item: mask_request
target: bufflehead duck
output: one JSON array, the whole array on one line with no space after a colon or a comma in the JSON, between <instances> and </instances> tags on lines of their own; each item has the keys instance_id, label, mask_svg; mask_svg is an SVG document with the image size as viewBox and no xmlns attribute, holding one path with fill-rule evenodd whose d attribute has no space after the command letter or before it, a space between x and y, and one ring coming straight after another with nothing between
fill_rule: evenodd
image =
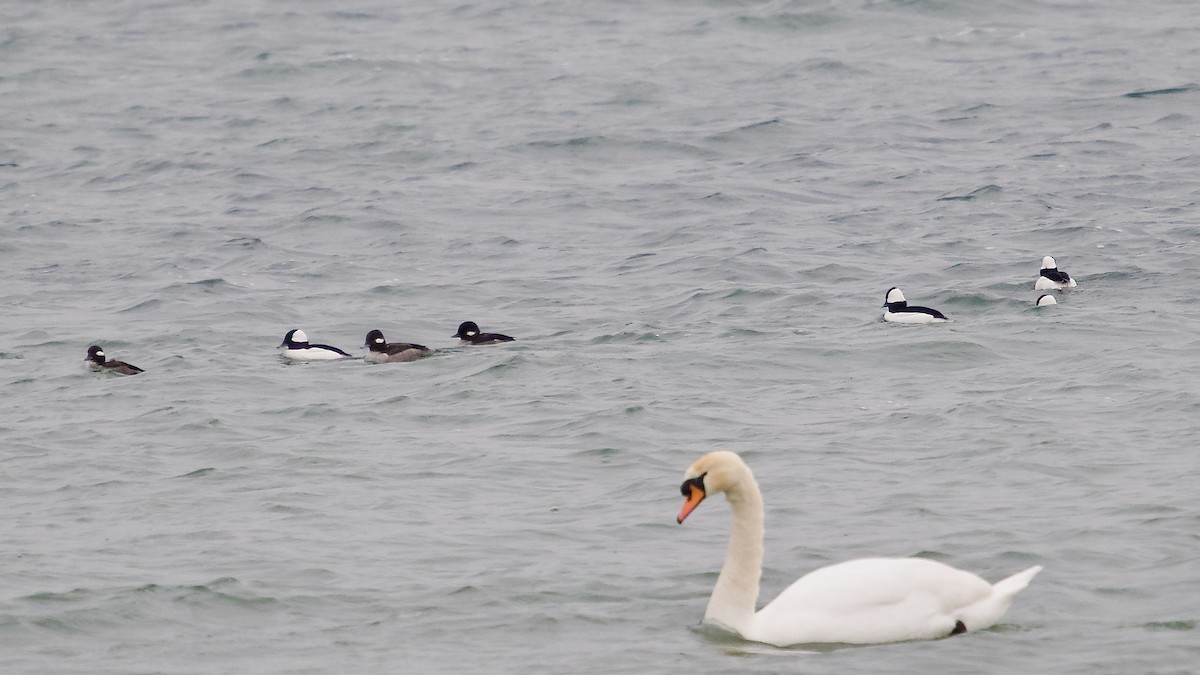
<instances>
[{"instance_id":1,"label":"bufflehead duck","mask_svg":"<svg viewBox=\"0 0 1200 675\"><path fill-rule=\"evenodd\" d=\"M290 359L299 360L330 360L350 358L350 354L335 347L322 344L309 344L307 334L301 329L293 329L286 334L283 341L278 347L285 348L284 356Z\"/></svg>"},{"instance_id":2,"label":"bufflehead duck","mask_svg":"<svg viewBox=\"0 0 1200 675\"><path fill-rule=\"evenodd\" d=\"M1076 281L1070 277L1070 275L1058 269L1054 258L1050 256L1045 256L1042 261L1040 274L1035 283L1035 290L1060 290L1066 288L1073 288L1077 286Z\"/></svg>"},{"instance_id":3,"label":"bufflehead duck","mask_svg":"<svg viewBox=\"0 0 1200 675\"><path fill-rule=\"evenodd\" d=\"M89 347L85 361L89 361L89 366L93 371L100 372L113 372L124 375L134 375L145 371L143 369L121 361L111 360L107 360L103 350L100 346L94 345Z\"/></svg>"},{"instance_id":4,"label":"bufflehead duck","mask_svg":"<svg viewBox=\"0 0 1200 675\"><path fill-rule=\"evenodd\" d=\"M388 343L380 330L373 330L367 334L365 346L369 348L368 354L364 357L365 361L374 363L391 362L403 362L412 361L433 354L433 350L422 345L407 343Z\"/></svg>"},{"instance_id":5,"label":"bufflehead duck","mask_svg":"<svg viewBox=\"0 0 1200 675\"><path fill-rule=\"evenodd\" d=\"M900 288L892 287L885 296L885 311L883 317L885 321L905 323L928 323L948 321L947 317L937 310L920 306L909 306Z\"/></svg>"},{"instance_id":6,"label":"bufflehead duck","mask_svg":"<svg viewBox=\"0 0 1200 675\"><path fill-rule=\"evenodd\" d=\"M513 337L506 335L495 333L482 333L476 323L471 321L461 323L457 332L452 337L460 338L461 344L483 345L504 342L515 341Z\"/></svg>"},{"instance_id":7,"label":"bufflehead duck","mask_svg":"<svg viewBox=\"0 0 1200 675\"><path fill-rule=\"evenodd\" d=\"M1037 299L1035 307L1040 307L1057 305L1056 299L1051 295L1047 294L1043 294Z\"/></svg>"}]
</instances>

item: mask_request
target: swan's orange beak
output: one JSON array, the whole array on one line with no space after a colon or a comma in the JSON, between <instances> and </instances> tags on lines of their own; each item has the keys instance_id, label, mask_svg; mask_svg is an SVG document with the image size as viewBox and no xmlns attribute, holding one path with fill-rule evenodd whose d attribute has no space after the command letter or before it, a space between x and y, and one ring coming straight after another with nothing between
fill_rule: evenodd
<instances>
[{"instance_id":1,"label":"swan's orange beak","mask_svg":"<svg viewBox=\"0 0 1200 675\"><path fill-rule=\"evenodd\" d=\"M690 489L690 494L685 496L685 502L677 518L677 523L681 524L687 517L704 499L706 495L703 489L694 483L687 485Z\"/></svg>"}]
</instances>

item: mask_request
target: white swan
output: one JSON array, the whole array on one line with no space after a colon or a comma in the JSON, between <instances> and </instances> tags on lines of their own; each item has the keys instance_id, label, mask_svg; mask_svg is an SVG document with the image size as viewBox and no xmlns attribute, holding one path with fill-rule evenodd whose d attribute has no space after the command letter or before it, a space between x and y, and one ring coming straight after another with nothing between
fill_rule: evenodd
<instances>
[{"instance_id":1,"label":"white swan","mask_svg":"<svg viewBox=\"0 0 1200 675\"><path fill-rule=\"evenodd\" d=\"M1009 607L1015 594L1024 588L1042 568L1036 565L992 585L975 575L932 560L917 558L873 558L852 560L818 569L795 581L770 604L755 612L763 556L764 514L761 493L750 469L735 452L719 451L706 454L688 468L681 488L686 500L677 520L680 524L708 495L724 492L734 514L726 558L706 609L704 622L729 630L748 640L779 646L824 643L871 644L942 638L964 632L984 629L996 623Z\"/></svg>"}]
</instances>

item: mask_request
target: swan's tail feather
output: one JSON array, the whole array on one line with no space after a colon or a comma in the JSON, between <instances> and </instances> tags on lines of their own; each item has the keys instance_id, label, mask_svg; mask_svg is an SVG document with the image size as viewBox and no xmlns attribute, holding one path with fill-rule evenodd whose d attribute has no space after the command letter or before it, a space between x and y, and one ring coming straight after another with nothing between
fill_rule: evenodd
<instances>
[{"instance_id":1,"label":"swan's tail feather","mask_svg":"<svg viewBox=\"0 0 1200 675\"><path fill-rule=\"evenodd\" d=\"M1012 575L998 582L993 585L995 594L1001 597L1010 598L1027 586L1030 582L1044 567L1036 565Z\"/></svg>"},{"instance_id":2,"label":"swan's tail feather","mask_svg":"<svg viewBox=\"0 0 1200 675\"><path fill-rule=\"evenodd\" d=\"M1027 586L1036 574L1042 570L1042 566L1034 566L1010 576L994 584L992 592L988 597L968 607L960 614L959 619L972 631L985 629L995 624L1009 608L1016 594Z\"/></svg>"}]
</instances>

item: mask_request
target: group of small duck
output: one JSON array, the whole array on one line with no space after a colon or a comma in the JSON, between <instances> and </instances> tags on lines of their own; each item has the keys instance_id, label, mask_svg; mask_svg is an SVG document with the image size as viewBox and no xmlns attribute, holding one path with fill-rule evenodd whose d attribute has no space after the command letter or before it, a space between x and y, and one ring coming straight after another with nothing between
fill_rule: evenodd
<instances>
[{"instance_id":1,"label":"group of small duck","mask_svg":"<svg viewBox=\"0 0 1200 675\"><path fill-rule=\"evenodd\" d=\"M435 350L419 344L403 342L388 342L380 330L372 330L366 335L365 346L369 351L362 359L369 363L402 362L412 361L434 354ZM309 342L307 334L301 328L288 331L280 345L286 358L297 361L320 361L353 358L348 352L329 345ZM883 319L888 322L919 324L949 321L947 317L938 310L922 306L909 305L902 291L895 286L886 292ZM1061 290L1077 287L1076 281L1066 272L1059 270L1054 257L1044 256L1034 290ZM503 334L482 332L474 321L462 322L452 337L459 338L461 345L486 345L514 341L513 337ZM89 348L85 359L94 371L130 375L141 373L143 369L121 361L107 359L101 346L94 345ZM1034 306L1041 307L1058 304L1051 294L1043 294L1037 300Z\"/></svg>"},{"instance_id":2,"label":"group of small duck","mask_svg":"<svg viewBox=\"0 0 1200 675\"><path fill-rule=\"evenodd\" d=\"M380 330L371 330L366 336L365 346L369 351L362 359L369 363L402 362L413 361L433 354L437 351L420 344L401 342L388 342ZM286 359L298 361L322 361L354 358L347 352L331 345L310 343L307 335L302 329L293 329L287 332L280 346ZM100 346L94 345L89 348L85 359L93 371L127 375L134 375L145 371L141 368L118 360L109 360ZM515 341L513 337L503 334L482 332L474 321L462 322L453 337L460 339L460 345L486 345Z\"/></svg>"},{"instance_id":3,"label":"group of small duck","mask_svg":"<svg viewBox=\"0 0 1200 675\"><path fill-rule=\"evenodd\" d=\"M918 324L944 322L949 320L941 311L926 307L908 305L905 296L899 288L893 287L886 292L883 319L889 322ZM1045 256L1042 261L1040 272L1035 282L1034 290L1062 290L1076 287L1077 283L1069 274L1058 269L1055 259L1050 256ZM1036 307L1056 305L1057 301L1053 295L1043 293L1035 302Z\"/></svg>"},{"instance_id":4,"label":"group of small duck","mask_svg":"<svg viewBox=\"0 0 1200 675\"><path fill-rule=\"evenodd\" d=\"M436 351L423 345L404 342L388 342L380 330L372 330L367 333L364 346L370 351L362 358L368 363L406 362L432 355ZM301 329L293 329L286 334L283 341L280 345L286 358L301 361L333 360L351 358L351 354L330 345L310 343L306 334ZM453 337L459 338L462 345L483 345L514 341L513 337L502 334L481 332L476 323L469 321L461 323Z\"/></svg>"}]
</instances>

